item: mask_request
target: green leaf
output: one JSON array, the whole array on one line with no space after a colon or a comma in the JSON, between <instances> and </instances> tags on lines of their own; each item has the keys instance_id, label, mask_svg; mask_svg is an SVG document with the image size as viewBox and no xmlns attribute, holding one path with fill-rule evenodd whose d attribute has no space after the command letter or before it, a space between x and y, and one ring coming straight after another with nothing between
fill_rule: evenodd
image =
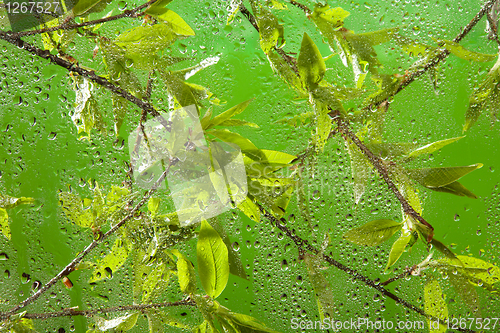
<instances>
[{"instance_id":1,"label":"green leaf","mask_svg":"<svg viewBox=\"0 0 500 333\"><path fill-rule=\"evenodd\" d=\"M285 61L280 55L279 56L275 50L271 50L267 53L267 57L270 63L273 70L278 73L281 77L289 86L295 90L300 93L304 93L306 92L304 88L303 84L301 80L292 67L292 63Z\"/></svg>"},{"instance_id":2,"label":"green leaf","mask_svg":"<svg viewBox=\"0 0 500 333\"><path fill-rule=\"evenodd\" d=\"M475 288L469 281L467 277L458 270L447 270L446 274L451 285L452 285L463 301L470 309L474 317L481 317L480 304L477 292Z\"/></svg>"},{"instance_id":3,"label":"green leaf","mask_svg":"<svg viewBox=\"0 0 500 333\"><path fill-rule=\"evenodd\" d=\"M127 54L154 54L159 51L164 49L177 40L178 36L171 26L164 23L160 23L149 26L142 26L136 27L125 32L118 36L114 43L126 50Z\"/></svg>"},{"instance_id":4,"label":"green leaf","mask_svg":"<svg viewBox=\"0 0 500 333\"><path fill-rule=\"evenodd\" d=\"M355 203L358 204L365 190L367 184L372 175L372 166L368 159L364 155L356 145L350 141L347 141L347 146L349 155L351 162L351 168L352 176L354 183L353 188Z\"/></svg>"},{"instance_id":5,"label":"green leaf","mask_svg":"<svg viewBox=\"0 0 500 333\"><path fill-rule=\"evenodd\" d=\"M148 320L149 328L149 333L159 333L164 332L163 325L167 325L181 329L190 330L190 326L187 325L178 320L175 316L168 314L164 311L160 310L147 310L146 312Z\"/></svg>"},{"instance_id":6,"label":"green leaf","mask_svg":"<svg viewBox=\"0 0 500 333\"><path fill-rule=\"evenodd\" d=\"M233 327L237 328L237 332L246 333L280 333L267 327L256 319L250 316L242 314L232 312L232 311L220 305L219 304L216 311L216 315L223 318L229 322L230 322Z\"/></svg>"},{"instance_id":7,"label":"green leaf","mask_svg":"<svg viewBox=\"0 0 500 333\"><path fill-rule=\"evenodd\" d=\"M88 206L85 210L81 198L71 193L65 192L60 192L59 195L59 202L62 208L62 211L71 222L82 227L92 227L94 224L94 219L92 211Z\"/></svg>"},{"instance_id":8,"label":"green leaf","mask_svg":"<svg viewBox=\"0 0 500 333\"><path fill-rule=\"evenodd\" d=\"M161 200L160 198L156 198L152 197L148 200L148 204L147 205L148 209L151 213L152 217L156 216L158 212L159 208L159 204Z\"/></svg>"},{"instance_id":9,"label":"green leaf","mask_svg":"<svg viewBox=\"0 0 500 333\"><path fill-rule=\"evenodd\" d=\"M457 137L438 141L425 145L414 150L409 153L407 157L412 158L419 156L423 154L429 154L440 149L449 144L457 141L465 137L466 136L461 136L463 137Z\"/></svg>"},{"instance_id":10,"label":"green leaf","mask_svg":"<svg viewBox=\"0 0 500 333\"><path fill-rule=\"evenodd\" d=\"M392 220L384 219L371 221L360 227L353 229L349 231L344 234L343 238L348 240L356 244L361 245L374 246L378 245L382 243L388 239L395 233L402 228L403 224Z\"/></svg>"},{"instance_id":11,"label":"green leaf","mask_svg":"<svg viewBox=\"0 0 500 333\"><path fill-rule=\"evenodd\" d=\"M256 17L259 29L260 41L260 45L262 49L266 54L275 47L281 48L285 43L284 38L284 33L283 26L279 24L278 20L266 7L261 7Z\"/></svg>"},{"instance_id":12,"label":"green leaf","mask_svg":"<svg viewBox=\"0 0 500 333\"><path fill-rule=\"evenodd\" d=\"M467 188L457 181L454 182L447 185L438 188L434 188L432 189L439 192L443 192L453 194L459 196L465 196L473 199L477 199L478 197L473 193L467 189Z\"/></svg>"},{"instance_id":13,"label":"green leaf","mask_svg":"<svg viewBox=\"0 0 500 333\"><path fill-rule=\"evenodd\" d=\"M162 8L155 6L156 7L151 7L145 12L159 20L166 22L171 27L172 31L178 35L185 36L192 36L196 34L189 25L177 14L171 10L167 8Z\"/></svg>"},{"instance_id":14,"label":"green leaf","mask_svg":"<svg viewBox=\"0 0 500 333\"><path fill-rule=\"evenodd\" d=\"M176 76L171 74L164 71L159 71L167 87L169 95L173 97L180 107L187 107L191 105L200 105L196 99L193 94L192 89L187 83Z\"/></svg>"},{"instance_id":15,"label":"green leaf","mask_svg":"<svg viewBox=\"0 0 500 333\"><path fill-rule=\"evenodd\" d=\"M99 330L101 331L120 332L127 331L133 328L136 324L138 318L141 313L139 311L134 313L130 314L116 318L110 319L111 320L106 320L100 317L95 317L96 322Z\"/></svg>"},{"instance_id":16,"label":"green leaf","mask_svg":"<svg viewBox=\"0 0 500 333\"><path fill-rule=\"evenodd\" d=\"M182 254L177 250L173 249L175 250L171 250L174 255L178 258L177 265L178 278L181 291L186 294L195 294L197 289L196 284L195 272L193 266L189 260Z\"/></svg>"},{"instance_id":17,"label":"green leaf","mask_svg":"<svg viewBox=\"0 0 500 333\"><path fill-rule=\"evenodd\" d=\"M255 128L259 128L259 126L257 124L249 122L243 120L235 119L228 119L230 120L226 120L219 124L219 126L223 126L227 127L234 126L247 126Z\"/></svg>"},{"instance_id":18,"label":"green leaf","mask_svg":"<svg viewBox=\"0 0 500 333\"><path fill-rule=\"evenodd\" d=\"M0 208L0 230L5 237L10 240L11 239L11 235L9 223L9 220L7 212L4 208Z\"/></svg>"},{"instance_id":19,"label":"green leaf","mask_svg":"<svg viewBox=\"0 0 500 333\"><path fill-rule=\"evenodd\" d=\"M230 3L227 8L228 10L228 15L226 23L226 25L229 25L234 19L239 11L239 8L241 0L230 0Z\"/></svg>"},{"instance_id":20,"label":"green leaf","mask_svg":"<svg viewBox=\"0 0 500 333\"><path fill-rule=\"evenodd\" d=\"M463 265L457 265L455 261L445 258L437 260L438 264L444 265L444 268L451 271L458 270L469 279L469 281L490 291L496 291L497 287L496 284L500 282L500 268L492 264L477 258L466 256L457 256L460 261Z\"/></svg>"},{"instance_id":21,"label":"green leaf","mask_svg":"<svg viewBox=\"0 0 500 333\"><path fill-rule=\"evenodd\" d=\"M496 63L488 73L479 87L473 92L469 98L469 106L465 115L465 122L463 131L466 131L472 127L478 119L483 110L489 108L493 111L491 116L495 116L500 106L500 56Z\"/></svg>"},{"instance_id":22,"label":"green leaf","mask_svg":"<svg viewBox=\"0 0 500 333\"><path fill-rule=\"evenodd\" d=\"M203 127L204 131L212 128L215 126L220 126L226 121L227 121L234 116L239 114L244 111L249 104L254 100L250 99L235 106L217 116L212 119L207 123L206 127Z\"/></svg>"},{"instance_id":23,"label":"green leaf","mask_svg":"<svg viewBox=\"0 0 500 333\"><path fill-rule=\"evenodd\" d=\"M217 218L211 218L211 224L220 236L226 246L228 252L229 272L234 275L242 278L248 280L247 274L241 260L239 253L234 249L229 237L227 233Z\"/></svg>"},{"instance_id":24,"label":"green leaf","mask_svg":"<svg viewBox=\"0 0 500 333\"><path fill-rule=\"evenodd\" d=\"M385 270L386 271L393 265L394 265L404 252L407 246L412 238L412 236L411 232L410 232L403 230L400 236L393 244L390 251L387 264Z\"/></svg>"},{"instance_id":25,"label":"green leaf","mask_svg":"<svg viewBox=\"0 0 500 333\"><path fill-rule=\"evenodd\" d=\"M459 58L470 61L483 62L488 62L496 60L498 56L497 54L486 54L475 52L468 50L464 47L458 43L452 41L446 40L436 40L435 38L436 43L441 47L443 47Z\"/></svg>"},{"instance_id":26,"label":"green leaf","mask_svg":"<svg viewBox=\"0 0 500 333\"><path fill-rule=\"evenodd\" d=\"M391 160L402 156L406 156L414 150L418 148L418 144L410 143L393 143L385 142L375 143L365 143L366 147L374 154L382 159L387 159Z\"/></svg>"},{"instance_id":27,"label":"green leaf","mask_svg":"<svg viewBox=\"0 0 500 333\"><path fill-rule=\"evenodd\" d=\"M323 59L317 47L307 33L304 33L301 45L299 56L297 62L297 66L301 77L304 83L308 90L312 90L316 89L319 83L323 78L326 71L326 66Z\"/></svg>"},{"instance_id":28,"label":"green leaf","mask_svg":"<svg viewBox=\"0 0 500 333\"><path fill-rule=\"evenodd\" d=\"M79 0L72 9L73 14L75 17L80 16L86 16L91 13L97 13L103 11L111 1L112 0Z\"/></svg>"},{"instance_id":29,"label":"green leaf","mask_svg":"<svg viewBox=\"0 0 500 333\"><path fill-rule=\"evenodd\" d=\"M102 280L106 278L111 278L113 273L119 268L123 266L129 254L132 249L132 245L127 243L120 238L116 239L110 252L105 257L101 259L97 262L96 267L89 281L91 283L96 282Z\"/></svg>"},{"instance_id":30,"label":"green leaf","mask_svg":"<svg viewBox=\"0 0 500 333\"><path fill-rule=\"evenodd\" d=\"M23 204L33 204L35 201L35 199L30 197L22 197L18 198L3 194L0 193L0 208L8 209L12 209L13 208Z\"/></svg>"},{"instance_id":31,"label":"green leaf","mask_svg":"<svg viewBox=\"0 0 500 333\"><path fill-rule=\"evenodd\" d=\"M316 113L313 111L309 111L294 116L281 119L276 121L276 123L285 124L295 127L301 127L306 124L311 122L311 120L315 118Z\"/></svg>"},{"instance_id":32,"label":"green leaf","mask_svg":"<svg viewBox=\"0 0 500 333\"><path fill-rule=\"evenodd\" d=\"M329 23L333 29L340 28L343 24L344 19L348 17L351 14L340 7L332 8L328 5L323 5L316 2L314 10L310 17L315 21L322 20Z\"/></svg>"},{"instance_id":33,"label":"green leaf","mask_svg":"<svg viewBox=\"0 0 500 333\"><path fill-rule=\"evenodd\" d=\"M228 249L219 235L208 223L207 221L203 220L201 224L201 228L197 244L197 252L199 275L206 293L211 297L215 298L220 295L225 288L228 280L229 274Z\"/></svg>"},{"instance_id":34,"label":"green leaf","mask_svg":"<svg viewBox=\"0 0 500 333\"><path fill-rule=\"evenodd\" d=\"M157 264L150 273L146 276L142 289L142 303L148 303L154 297L163 292L167 286L170 276L170 270L168 270L165 264Z\"/></svg>"},{"instance_id":35,"label":"green leaf","mask_svg":"<svg viewBox=\"0 0 500 333\"><path fill-rule=\"evenodd\" d=\"M438 283L434 278L426 283L424 290L424 301L425 313L429 315L433 316L439 319L440 324L438 325L429 319L427 320L430 328L430 333L445 333L447 329L446 325L442 324L448 319L448 310L444 295Z\"/></svg>"},{"instance_id":36,"label":"green leaf","mask_svg":"<svg viewBox=\"0 0 500 333\"><path fill-rule=\"evenodd\" d=\"M260 222L261 220L261 215L259 207L247 196L244 201L243 201L238 204L238 209L244 213L248 217L256 222Z\"/></svg>"},{"instance_id":37,"label":"green leaf","mask_svg":"<svg viewBox=\"0 0 500 333\"><path fill-rule=\"evenodd\" d=\"M456 181L467 174L483 166L483 164L479 163L473 165L457 167L424 168L422 169L406 169L408 176L413 179L419 183L423 186L432 189L442 187L450 184Z\"/></svg>"},{"instance_id":38,"label":"green leaf","mask_svg":"<svg viewBox=\"0 0 500 333\"><path fill-rule=\"evenodd\" d=\"M197 101L197 105L201 105L201 100L207 99L209 103L216 105L221 105L225 104L225 101L222 101L218 99L215 95L206 88L200 85L195 84L187 82L184 83L190 88L193 95Z\"/></svg>"},{"instance_id":39,"label":"green leaf","mask_svg":"<svg viewBox=\"0 0 500 333\"><path fill-rule=\"evenodd\" d=\"M255 160L265 160L266 158L263 152L256 147L249 139L245 138L239 134L230 131L226 129L212 129L206 133L212 135L225 142L232 143L236 144L241 150L244 154Z\"/></svg>"},{"instance_id":40,"label":"green leaf","mask_svg":"<svg viewBox=\"0 0 500 333\"><path fill-rule=\"evenodd\" d=\"M304 256L304 261L306 265L310 281L311 281L317 302L321 323L327 318L327 319L335 317L335 297L333 293L332 287L323 274L320 265L322 261L322 255L312 255L307 252Z\"/></svg>"},{"instance_id":41,"label":"green leaf","mask_svg":"<svg viewBox=\"0 0 500 333\"><path fill-rule=\"evenodd\" d=\"M122 125L128 111L128 101L124 98L113 94L112 97L113 114L114 118L114 122L115 136L119 136L120 129Z\"/></svg>"}]
</instances>

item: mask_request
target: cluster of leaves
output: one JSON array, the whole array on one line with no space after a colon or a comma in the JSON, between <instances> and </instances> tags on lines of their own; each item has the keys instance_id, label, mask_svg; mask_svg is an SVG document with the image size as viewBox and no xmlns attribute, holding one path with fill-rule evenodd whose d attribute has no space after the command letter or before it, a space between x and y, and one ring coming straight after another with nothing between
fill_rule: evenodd
<instances>
[{"instance_id":1,"label":"cluster of leaves","mask_svg":"<svg viewBox=\"0 0 500 333\"><path fill-rule=\"evenodd\" d=\"M274 70L296 91L299 99L307 98L314 110L280 121L299 127L308 119L313 119L317 129L312 134L312 144L322 150L331 132L332 124L329 114L331 110L339 111L342 117L362 122L363 126L356 134L374 155L381 158L385 169L394 179L399 191L416 212L421 215L423 210L414 182L429 189L472 198L478 197L457 181L472 171L482 167L480 163L468 166L429 168L404 168L402 165L424 155L430 154L464 137L453 138L422 145L413 143L385 142L383 138L384 118L388 108L388 101L396 92L405 77L395 74L386 74L379 72L382 67L374 47L393 40L411 55L421 57L423 64L445 50L465 60L485 62L494 60L498 56L473 52L452 41L436 40L437 47L425 45L400 35L397 28L357 34L344 27L344 20L350 14L340 7L332 8L328 5L317 4L312 12L307 13L332 51L339 56L345 66L351 66L354 74L354 87L350 88L332 85L324 79L326 71L325 60L309 35L304 33L297 59L279 54L284 42L285 36L283 27L271 10L285 8L251 1L252 7L260 32L261 46ZM373 221L347 232L343 237L358 245L378 246L400 230L401 234L392 246L387 263L386 270L396 263L404 251L411 249L419 239L431 245L444 254L445 258L465 269L473 269L471 261L462 261L449 249L439 241L430 237L433 231L402 210L402 222L384 219ZM345 137L345 142L351 161L355 202L358 203L375 168L357 145ZM486 81L471 98L471 106L467 112L465 130L473 124L479 115L478 109L489 107L496 112L495 106L497 65L488 74ZM331 288L321 277L314 259L307 256L306 265L313 281L317 281L315 289L321 318L329 313ZM367 94L363 107L381 105L375 111L353 117L344 110L343 102ZM365 79L369 73L377 88L373 93L366 89ZM453 284L460 293L464 286Z\"/></svg>"},{"instance_id":2,"label":"cluster of leaves","mask_svg":"<svg viewBox=\"0 0 500 333\"><path fill-rule=\"evenodd\" d=\"M344 9L318 3L308 15L334 54L339 56L343 65L352 67L354 79L352 88L326 81L326 61L311 36L304 32L297 59L285 53L285 29L273 12L289 8L278 0L263 1L250 0L259 33L260 45L271 66L297 94L297 100L307 100L313 110L280 121L300 127L309 119L315 128L311 134L311 151L320 154L332 133L331 110L339 111L341 117L362 124L357 134L367 149L380 158L387 173L391 175L404 198L420 216L423 210L415 183L432 190L473 198L477 197L460 183L459 179L482 165L430 168L410 168L403 165L461 139L457 137L423 145L384 141L384 120L390 100L405 79L401 75L384 73L374 47L393 40L408 54L419 57L425 62L444 50L468 61L492 61L497 57L467 50L455 42L436 39L437 47L423 44L401 36L398 27L360 34L345 28L344 21L350 14ZM191 27L167 6L172 0L160 0L146 8L142 24L126 31L111 39L102 35L101 24L76 30L41 34L44 47L81 66L78 61L66 54L68 45L79 35L95 43L94 56L101 52L104 68L101 74L118 87L154 106L156 102L144 77L158 77L163 84L172 110L195 106L203 130L208 141L234 144L241 149L247 178L248 194L236 207L255 222L261 222L264 209L278 218L284 217L294 191L299 197L300 208L306 210L300 190L300 172L284 178L279 172L297 162L296 156L272 150L260 149L247 138L228 128L240 126L258 127L257 124L234 118L250 106L250 99L214 116L213 108L224 103L206 88L185 80L207 66L217 62L218 58L210 58L196 65L177 70L168 69L173 65L190 59L176 56L174 42L196 35ZM177 212L164 213L162 207L168 206L163 199L153 197L148 200L147 211L139 212L118 231L109 252L104 257L78 265L77 269L93 269L88 282L96 283L109 278L129 260L133 271L133 301L138 305L162 300L163 292L170 283L176 283L184 294L194 301L203 318L202 324L192 327L160 310L146 310L150 332L163 332L165 324L195 332L275 332L252 317L232 312L216 301L227 285L229 273L247 279L246 272L226 233L216 218L201 221L200 225L181 226ZM400 230L400 236L391 247L386 270L393 266L405 251L409 251L419 239L443 253L445 258L434 260L428 259L416 266L414 275L433 267L448 279L476 315L480 313L475 285L496 292L500 274L497 267L476 258L457 256L441 242L429 236L433 231L402 210L402 222L385 219L373 221L345 233L344 238L358 245L375 246L382 244ZM71 223L90 230L96 239L100 239L103 230L112 226L129 214L139 195L127 187L112 186L105 195L98 184L92 184L93 198L82 198L72 192L60 192L59 197L62 211ZM71 76L76 96L72 118L80 135L89 139L93 129L103 130L106 126L99 101L106 93L84 77ZM303 259L316 296L320 319L334 316L333 291L321 268L322 254L330 243L328 234L318 255L304 254ZM498 61L487 75L485 81L472 95L464 131L474 124L482 110L489 108L493 117L497 117L497 88L499 80ZM359 202L375 168L357 144L345 137L343 142L350 157L355 203ZM96 317L88 332L125 331L135 327L141 312L134 312L111 319ZM424 290L426 312L440 319L448 319L448 311L438 282L431 277ZM77 18L82 22L89 21L89 14L103 12L109 1L82 0L63 17L44 24L49 27ZM33 203L33 199L0 196L0 228L5 237L10 235L6 210L21 204ZM117 136L130 110L127 99L113 94L111 98L115 131ZM175 247L197 237L197 265ZM344 103L361 97L364 103L359 108L381 105L369 114L344 109ZM6 322L9 330L20 331L19 325L31 329L32 324L20 314ZM243 4L234 0L230 7L229 24ZM185 199L196 201L204 194L194 190L194 197ZM212 179L213 188L221 189L221 185ZM171 144L184 144L184 139ZM366 79L370 75L372 86Z\"/></svg>"}]
</instances>

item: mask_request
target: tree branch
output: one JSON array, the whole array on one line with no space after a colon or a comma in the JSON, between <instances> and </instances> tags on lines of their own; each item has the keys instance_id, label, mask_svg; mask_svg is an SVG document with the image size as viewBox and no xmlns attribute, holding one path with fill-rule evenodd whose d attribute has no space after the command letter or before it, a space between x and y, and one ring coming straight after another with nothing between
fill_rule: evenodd
<instances>
[{"instance_id":1,"label":"tree branch","mask_svg":"<svg viewBox=\"0 0 500 333\"><path fill-rule=\"evenodd\" d=\"M386 289L379 283L372 280L353 269L337 261L326 254L322 253L322 258L331 265L343 271L356 280L361 282L383 294L385 296L392 299L397 303L431 320L436 321L439 319L428 314L420 308L399 297ZM320 254L320 251L310 244L307 240L303 239L295 234L295 230L290 230L286 225L287 222L285 218L278 219L259 204L258 205L260 210L264 212L264 217L271 221L271 224L276 227L293 240L297 247L301 250L310 252L316 255ZM458 331L465 332L475 332L468 329L457 328Z\"/></svg>"},{"instance_id":2,"label":"tree branch","mask_svg":"<svg viewBox=\"0 0 500 333\"><path fill-rule=\"evenodd\" d=\"M340 116L340 112L336 110L335 111L331 111L329 114L333 120L337 122L338 129L343 135L351 140L361 151L368 159L377 170L384 180L389 188L400 202L404 212L413 217L418 221L431 229L430 233L427 240L428 242L432 241L434 228L417 212L414 209L397 188L392 180L386 167L381 159L373 154L349 128L349 123Z\"/></svg>"},{"instance_id":3,"label":"tree branch","mask_svg":"<svg viewBox=\"0 0 500 333\"><path fill-rule=\"evenodd\" d=\"M411 73L405 77L398 87L388 98L388 100L400 92L410 84L430 69L434 67L447 57L451 52L445 49L425 64L422 68ZM459 43L472 29L480 20L491 8L494 4L496 0L490 0L485 3L481 9L475 16L452 41ZM361 112L372 110L378 107L383 101L373 103L363 108ZM412 65L415 66L416 64Z\"/></svg>"},{"instance_id":4,"label":"tree branch","mask_svg":"<svg viewBox=\"0 0 500 333\"><path fill-rule=\"evenodd\" d=\"M33 35L60 30L70 30L87 26L97 25L98 24L112 21L123 18L137 18L145 13L136 14L141 10L149 6L158 1L159 0L151 0L146 3L139 6L131 10L126 10L121 14L116 15L95 20L76 24L72 24L64 23L58 26L22 32L18 32L6 31L5 33L9 35L13 38L18 38L20 37Z\"/></svg>"},{"instance_id":5,"label":"tree branch","mask_svg":"<svg viewBox=\"0 0 500 333\"><path fill-rule=\"evenodd\" d=\"M171 164L169 164L167 168L153 186L153 188L146 192L146 193L142 199L134 208L130 210L127 216L126 216L98 239L96 239L83 250L77 257L55 276L34 294L7 312L0 313L0 320L4 320L7 319L21 309L32 303L61 279L71 273L80 262L95 248L115 232L129 220L133 217L138 210L143 206L156 191L157 188L165 178L169 171Z\"/></svg>"},{"instance_id":6,"label":"tree branch","mask_svg":"<svg viewBox=\"0 0 500 333\"><path fill-rule=\"evenodd\" d=\"M103 314L107 313L127 311L143 311L148 309L169 307L180 306L196 306L196 304L193 300L187 299L182 301L172 302L168 302L147 304L143 304L123 306L118 306L106 308L102 308L87 310L76 310L73 308L68 308L61 311L56 312L36 313L26 313L22 318L33 319L46 319L59 317L72 316L80 316L91 317L99 313Z\"/></svg>"}]
</instances>

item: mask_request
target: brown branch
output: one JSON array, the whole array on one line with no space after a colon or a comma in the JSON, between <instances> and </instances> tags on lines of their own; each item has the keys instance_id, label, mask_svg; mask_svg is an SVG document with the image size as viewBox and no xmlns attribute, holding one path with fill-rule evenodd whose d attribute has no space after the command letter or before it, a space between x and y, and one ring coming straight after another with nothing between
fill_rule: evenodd
<instances>
[{"instance_id":1,"label":"brown branch","mask_svg":"<svg viewBox=\"0 0 500 333\"><path fill-rule=\"evenodd\" d=\"M168 302L147 304L143 304L123 306L118 306L106 308L101 308L89 310L76 310L73 308L68 308L61 311L56 312L36 313L28 313L24 314L23 318L32 319L46 319L59 317L74 316L80 316L91 317L97 314L102 314L115 312L130 311L143 311L148 309L152 309L168 307L181 306L196 306L196 304L193 300L187 299L182 301L172 302Z\"/></svg>"},{"instance_id":2,"label":"brown branch","mask_svg":"<svg viewBox=\"0 0 500 333\"><path fill-rule=\"evenodd\" d=\"M422 68L411 73L405 77L398 87L388 98L388 100L400 92L410 84L430 69L434 67L447 57L451 52L445 49L425 64ZM490 0L485 3L481 9L475 16L452 41L459 43L472 29L480 20L484 15L488 13L491 8L494 4L496 0ZM375 102L363 108L361 111L362 112L373 110L379 106L383 101ZM415 66L416 64L412 65Z\"/></svg>"},{"instance_id":3,"label":"brown branch","mask_svg":"<svg viewBox=\"0 0 500 333\"><path fill-rule=\"evenodd\" d=\"M129 211L128 215L115 225L108 231L90 244L70 263L54 277L35 293L7 312L0 313L0 320L4 320L7 319L21 309L32 303L61 279L71 273L80 262L95 248L115 232L129 220L133 217L138 210L143 206L156 191L157 188L165 178L170 168L170 163L167 168L153 186L153 188L146 192L146 193L142 199L134 208Z\"/></svg>"},{"instance_id":4,"label":"brown branch","mask_svg":"<svg viewBox=\"0 0 500 333\"><path fill-rule=\"evenodd\" d=\"M159 0L151 0L146 3L139 6L131 10L126 10L121 14L86 22L76 24L72 24L64 23L60 25L55 27L51 27L29 31L22 32L18 32L6 31L5 33L9 34L12 38L17 38L25 36L33 35L60 30L70 30L83 27L95 25L116 20L123 18L137 18L145 13L136 13L149 6L158 1Z\"/></svg>"},{"instance_id":5,"label":"brown branch","mask_svg":"<svg viewBox=\"0 0 500 333\"><path fill-rule=\"evenodd\" d=\"M417 267L417 265L413 265L412 267L407 267L404 272L403 272L398 275L391 278L390 278L384 282L381 283L382 286L385 286L393 282L411 275L411 274Z\"/></svg>"},{"instance_id":6,"label":"brown branch","mask_svg":"<svg viewBox=\"0 0 500 333\"><path fill-rule=\"evenodd\" d=\"M408 215L413 217L418 221L431 229L430 233L427 240L429 243L433 237L433 227L417 212L414 209L397 188L390 176L388 170L385 166L383 161L369 150L361 141L350 129L349 123L341 117L340 112L336 110L335 111L331 111L329 114L332 118L337 123L338 129L344 136L352 141L368 159L377 170L384 180L389 188L400 202L404 212Z\"/></svg>"},{"instance_id":7,"label":"brown branch","mask_svg":"<svg viewBox=\"0 0 500 333\"><path fill-rule=\"evenodd\" d=\"M292 0L289 3L301 9L308 15L312 13L312 12L307 6L297 2L298 1Z\"/></svg>"},{"instance_id":8,"label":"brown branch","mask_svg":"<svg viewBox=\"0 0 500 333\"><path fill-rule=\"evenodd\" d=\"M436 321L439 319L428 314L422 309L399 297L386 289L379 283L372 280L353 269L337 261L326 254L322 253L321 255L323 259L331 265L343 271L355 279L376 290L385 296L392 299L397 303L431 320ZM296 235L295 230L290 230L286 225L287 221L283 218L277 218L259 205L260 210L264 212L263 216L270 220L272 225L280 230L291 239L292 239L301 252L307 251L317 255L321 253L318 249L313 246L306 240ZM457 328L458 331L465 332L475 332L468 329Z\"/></svg>"}]
</instances>

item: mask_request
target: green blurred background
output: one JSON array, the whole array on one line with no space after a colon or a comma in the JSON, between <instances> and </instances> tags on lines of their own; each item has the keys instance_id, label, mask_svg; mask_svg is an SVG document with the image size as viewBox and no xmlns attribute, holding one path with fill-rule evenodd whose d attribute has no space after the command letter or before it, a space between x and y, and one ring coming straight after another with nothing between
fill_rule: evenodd
<instances>
[{"instance_id":1,"label":"green blurred background","mask_svg":"<svg viewBox=\"0 0 500 333\"><path fill-rule=\"evenodd\" d=\"M4 311L28 297L34 281L45 283L74 258L92 239L92 234L66 222L59 209L57 194L70 188L83 197L92 197L87 180L95 180L105 189L113 184L120 185L126 174L128 133L137 126L141 112L132 106L117 139L113 130L108 91L99 98L100 109L108 125L108 130L100 135L94 131L90 140L77 140L77 130L71 119L75 97L67 71L0 41L0 192L11 195L37 198L34 207L23 206L10 210L12 239L0 238L0 252L7 253L8 259L0 261L0 310ZM259 45L258 33L240 13L230 26L226 26L228 2L222 1L177 0L168 5L195 30L196 36L175 43L172 52L192 58L181 66L193 65L208 57L220 56L219 62L197 73L188 81L206 86L227 104L213 110L217 113L251 98L255 99L239 118L257 123L260 129L240 128L236 131L252 140L258 147L298 154L307 146L312 127L295 128L275 122L282 118L311 110L307 103L293 103L294 93L272 70ZM227 288L218 300L233 311L254 316L273 329L292 333L291 319L319 320L316 302L305 266L292 242L264 221L258 225L239 212L229 212L219 216L239 252L249 277L248 281L231 275ZM424 202L424 216L435 228L435 236L460 255L470 255L498 264L500 155L498 125L492 127L484 114L463 139L413 164L422 167L453 166L483 163L484 167L463 178L461 182L480 197L475 200L420 189ZM341 139L333 138L326 146L315 167L303 180L313 218L314 232L320 242L327 231L333 244L327 250L332 257L371 278L384 280L423 260L429 254L421 243L403 255L390 274L383 274L391 244L396 238L375 248L360 247L342 240L343 232L377 218L401 219L399 203L376 176L358 205L354 205L349 159ZM396 97L389 107L385 136L388 141L427 143L461 135L469 95L494 63L472 63L450 56L440 67L439 89L435 91L428 76L424 75ZM345 21L346 27L358 33L399 26L404 35L432 45L431 37L451 40L480 9L481 1L393 1L328 1L331 6L340 6L352 14ZM78 305L82 309L130 304L132 271L125 268L115 273L112 279L89 286L90 271L77 271L69 275L75 286L69 291L61 282L26 309L30 312L54 311ZM325 263L325 273L336 297L338 320L363 317L373 320L424 320ZM286 52L298 52L303 33L308 32L326 58L331 52L319 33L299 9L288 4L289 10L275 12L285 26ZM416 60L405 55L394 42L376 47L383 72L402 74ZM423 308L423 277L414 277L393 283L388 288L403 298ZM92 57L93 43L77 39L68 52L82 64L103 74L102 56ZM90 319L75 317L35 322L39 331L56 332L62 327L65 331L84 332ZM461 44L467 48L484 53L496 53L496 44L486 39L484 18ZM352 69L345 69L337 55L326 61L328 81L353 87ZM467 308L449 284L440 280L452 314L467 318ZM291 224L303 237L311 237L310 228L302 221L295 197L290 204ZM500 302L479 289L484 317L500 317ZM175 308L170 313L191 325L202 321L193 309ZM105 25L101 33L113 36L138 22L129 19ZM183 297L172 279L164 300L178 300ZM156 105L168 107L161 83L157 82L153 96L160 99ZM138 3L111 3L104 12L134 7ZM112 239L89 256L94 261L109 249ZM182 248L196 262L194 240ZM133 332L147 331L147 320L141 319ZM27 41L41 45L40 37L28 37ZM304 1L311 9L315 2Z\"/></svg>"}]
</instances>

